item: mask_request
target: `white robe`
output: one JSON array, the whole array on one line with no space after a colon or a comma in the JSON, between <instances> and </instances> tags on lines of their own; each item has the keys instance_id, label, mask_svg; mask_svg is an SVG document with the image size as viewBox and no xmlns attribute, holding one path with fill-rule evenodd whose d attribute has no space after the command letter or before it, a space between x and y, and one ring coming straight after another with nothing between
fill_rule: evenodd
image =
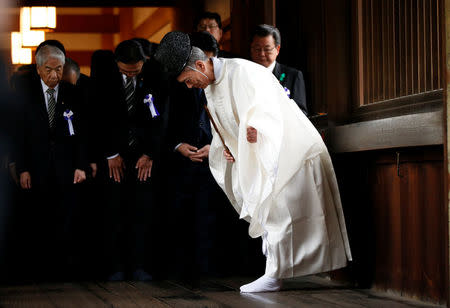
<instances>
[{"instance_id":1,"label":"white robe","mask_svg":"<svg viewBox=\"0 0 450 308\"><path fill-rule=\"evenodd\" d=\"M210 168L214 177L226 194L241 218L245 219L250 223L249 232L250 237L263 236L263 249L267 257L266 274L275 278L286 278L328 271L346 266L348 260L352 260L339 193L334 171L326 146L316 129L298 107L287 95L276 78L261 65L242 59L221 59L213 58L216 81L205 89L209 109L227 145L235 159L235 163L228 163L223 155L223 148L218 134L214 130L209 157ZM246 138L246 130L249 125L257 129L257 143L249 143Z\"/></svg>"}]
</instances>

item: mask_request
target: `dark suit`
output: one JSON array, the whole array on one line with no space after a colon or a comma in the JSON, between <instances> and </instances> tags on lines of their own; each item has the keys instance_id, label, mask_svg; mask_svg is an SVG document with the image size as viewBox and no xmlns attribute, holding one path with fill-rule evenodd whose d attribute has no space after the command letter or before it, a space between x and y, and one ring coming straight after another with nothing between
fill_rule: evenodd
<instances>
[{"instance_id":1,"label":"dark suit","mask_svg":"<svg viewBox=\"0 0 450 308\"><path fill-rule=\"evenodd\" d=\"M72 241L74 235L72 231L74 214L77 209L77 201L79 186L73 184L75 169L87 170L87 158L85 122L80 107L81 96L73 85L60 81L56 103L54 128L50 128L41 79L36 73L32 73L23 76L17 83L17 90L23 99L18 128L18 136L16 152L16 167L19 174L26 171L30 173L32 187L29 193L32 198L26 205L32 218L29 226L32 235L37 237L34 244L42 243L42 239L57 237L57 244L46 241L50 248L55 247L63 251L65 256L71 256L75 253ZM74 135L70 135L69 123L64 117L63 113L69 110L73 112L72 120ZM61 258L59 251L49 250L51 256L55 254ZM44 230L49 232L44 235L39 231ZM45 248L39 247L38 251L46 251Z\"/></svg>"},{"instance_id":2,"label":"dark suit","mask_svg":"<svg viewBox=\"0 0 450 308\"><path fill-rule=\"evenodd\" d=\"M196 274L214 274L218 272L219 247L223 247L223 241L219 240L220 221L225 219L222 214L226 208L224 195L215 181L209 168L208 158L201 162L193 162L174 149L181 143L186 143L199 149L211 143L212 137L210 123L203 106L206 102L203 90L194 88L188 90L184 84L176 83L172 89L171 102L171 109L169 121L169 150L171 154L171 164L172 170L170 175L173 199L171 203L173 230L177 242L172 242L170 246L173 258L171 264L176 273L184 278L192 278Z\"/></svg>"},{"instance_id":3,"label":"dark suit","mask_svg":"<svg viewBox=\"0 0 450 308\"><path fill-rule=\"evenodd\" d=\"M302 72L298 70L276 62L273 73L280 82L282 86L290 91L290 98L294 100L302 111L307 115L308 113L307 108L305 86Z\"/></svg>"},{"instance_id":4,"label":"dark suit","mask_svg":"<svg viewBox=\"0 0 450 308\"><path fill-rule=\"evenodd\" d=\"M100 106L98 117L101 121L100 128L100 151L102 159L100 176L104 179L107 199L105 227L106 245L106 259L111 262L109 271L113 272L148 267L150 255L145 254L150 247L149 234L150 219L153 219L152 210L154 206L154 184L159 162L160 140L162 135L163 119L167 98L166 90L160 83L158 72L153 70L152 64L146 63L141 74L136 76L134 100L135 112L129 116L125 94L125 88L122 75L116 68L112 74L93 81L93 88L95 92L95 99ZM107 158L118 154L123 158L126 167L124 177L119 184L110 178ZM152 176L144 182L139 181L135 167L138 160L144 154L153 159ZM153 94L154 104L159 114L153 118L148 106L144 104L144 99L147 94ZM130 131L134 132L135 140L134 145L129 146L129 135Z\"/></svg>"},{"instance_id":5,"label":"dark suit","mask_svg":"<svg viewBox=\"0 0 450 308\"><path fill-rule=\"evenodd\" d=\"M217 53L217 57L224 58L237 58L238 56L228 51L224 50L219 50L218 55Z\"/></svg>"}]
</instances>

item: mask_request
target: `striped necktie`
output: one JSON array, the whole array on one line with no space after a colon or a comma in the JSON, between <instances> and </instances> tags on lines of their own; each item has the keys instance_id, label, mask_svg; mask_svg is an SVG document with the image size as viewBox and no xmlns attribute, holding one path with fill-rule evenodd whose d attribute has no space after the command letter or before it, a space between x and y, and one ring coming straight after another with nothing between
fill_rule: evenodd
<instances>
[{"instance_id":1,"label":"striped necktie","mask_svg":"<svg viewBox=\"0 0 450 308\"><path fill-rule=\"evenodd\" d=\"M49 124L50 128L53 128L55 123L55 119L54 115L55 115L56 102L54 94L55 94L55 89L48 88L46 92L48 95L48 112Z\"/></svg>"},{"instance_id":2,"label":"striped necktie","mask_svg":"<svg viewBox=\"0 0 450 308\"><path fill-rule=\"evenodd\" d=\"M133 77L128 77L126 78L125 89L125 96L129 118L133 118L135 114L135 110L136 108L134 99L135 97L135 89L133 79ZM128 140L128 144L131 148L135 145L136 141L136 128L132 125L129 126Z\"/></svg>"},{"instance_id":3,"label":"striped necktie","mask_svg":"<svg viewBox=\"0 0 450 308\"><path fill-rule=\"evenodd\" d=\"M125 96L129 115L133 115L135 110L134 101L135 88L134 87L133 79L132 77L128 77L126 78L125 89Z\"/></svg>"}]
</instances>

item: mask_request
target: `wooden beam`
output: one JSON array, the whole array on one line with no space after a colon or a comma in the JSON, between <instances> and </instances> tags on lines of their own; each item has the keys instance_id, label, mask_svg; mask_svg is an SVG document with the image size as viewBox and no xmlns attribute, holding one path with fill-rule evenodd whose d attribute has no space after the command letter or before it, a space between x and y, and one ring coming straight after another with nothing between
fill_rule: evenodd
<instances>
[{"instance_id":1,"label":"wooden beam","mask_svg":"<svg viewBox=\"0 0 450 308\"><path fill-rule=\"evenodd\" d=\"M148 38L149 37L174 20L174 8L158 8L156 11L137 27L134 31L136 36L144 38Z\"/></svg>"},{"instance_id":2,"label":"wooden beam","mask_svg":"<svg viewBox=\"0 0 450 308\"><path fill-rule=\"evenodd\" d=\"M335 153L346 152L352 152L383 149L401 147L439 145L444 143L442 122L443 110L432 112L406 115L396 117L357 123L333 127L329 129L329 145L330 151Z\"/></svg>"},{"instance_id":3,"label":"wooden beam","mask_svg":"<svg viewBox=\"0 0 450 308\"><path fill-rule=\"evenodd\" d=\"M120 31L119 22L119 15L57 15L57 27L54 32L64 32L69 33L74 32L79 33L92 32L113 33L117 33Z\"/></svg>"},{"instance_id":4,"label":"wooden beam","mask_svg":"<svg viewBox=\"0 0 450 308\"><path fill-rule=\"evenodd\" d=\"M57 15L57 26L54 32L56 33L60 32L69 33L93 33L97 32L108 33L117 33L120 31L119 22L119 16L111 14L104 14L102 15ZM9 31L20 31L20 20L19 15L14 15L16 16L11 17L11 21L8 26Z\"/></svg>"},{"instance_id":5,"label":"wooden beam","mask_svg":"<svg viewBox=\"0 0 450 308\"><path fill-rule=\"evenodd\" d=\"M98 0L94 1L90 0L19 0L15 1L11 1L11 7L15 4L20 7L21 6L46 6L69 7L123 7L150 6L154 7L159 6L174 6L176 1L174 0Z\"/></svg>"}]
</instances>

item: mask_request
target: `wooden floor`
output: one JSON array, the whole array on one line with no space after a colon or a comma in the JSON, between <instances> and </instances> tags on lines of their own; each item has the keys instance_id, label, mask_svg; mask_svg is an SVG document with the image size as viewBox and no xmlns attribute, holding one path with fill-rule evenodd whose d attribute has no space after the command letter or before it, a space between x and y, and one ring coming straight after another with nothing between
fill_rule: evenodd
<instances>
[{"instance_id":1,"label":"wooden floor","mask_svg":"<svg viewBox=\"0 0 450 308\"><path fill-rule=\"evenodd\" d=\"M58 307L66 308L113 307L215 307L316 307L320 308L337 307L444 307L405 298L376 292L372 290L352 289L317 276L309 276L286 281L282 291L274 293L241 294L238 290L241 284L249 282L249 278L210 279L198 282L195 286L169 280L146 283L142 282L89 282L50 284L34 284L18 286L0 286L0 307L31 307L35 308Z\"/></svg>"}]
</instances>

